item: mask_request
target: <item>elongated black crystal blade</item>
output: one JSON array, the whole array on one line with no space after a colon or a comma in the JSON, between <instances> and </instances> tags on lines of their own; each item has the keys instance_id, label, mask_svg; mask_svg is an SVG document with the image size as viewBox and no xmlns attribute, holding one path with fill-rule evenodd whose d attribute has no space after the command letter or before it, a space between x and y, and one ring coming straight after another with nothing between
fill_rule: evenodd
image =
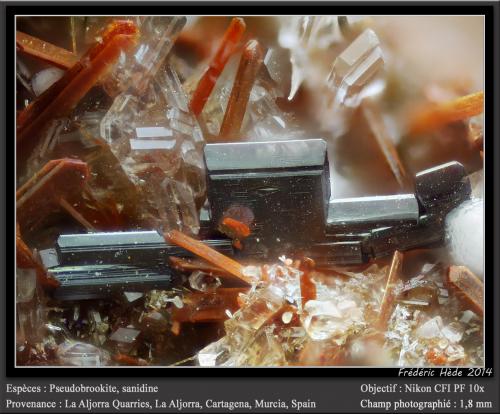
<instances>
[{"instance_id":1,"label":"elongated black crystal blade","mask_svg":"<svg viewBox=\"0 0 500 414\"><path fill-rule=\"evenodd\" d=\"M419 215L419 207L416 197L412 194L399 194L397 195L350 198L331 200L329 203L329 208L327 224L327 233L337 233L343 229L361 229L365 231L373 228L397 225L417 224Z\"/></svg>"},{"instance_id":2,"label":"elongated black crystal blade","mask_svg":"<svg viewBox=\"0 0 500 414\"><path fill-rule=\"evenodd\" d=\"M416 195L422 208L426 212L430 212L443 215L447 213L464 201L471 198L471 185L464 167L460 162L452 161L417 173L415 177L415 185Z\"/></svg>"},{"instance_id":3,"label":"elongated black crystal blade","mask_svg":"<svg viewBox=\"0 0 500 414\"><path fill-rule=\"evenodd\" d=\"M442 218L438 216L425 215L420 217L419 223L415 225L411 225L388 227L375 229L371 231L371 235L368 242L371 250L371 255L375 258L383 257L391 254L396 250L404 251L416 248L437 246L441 244L444 240L444 226Z\"/></svg>"},{"instance_id":4,"label":"elongated black crystal blade","mask_svg":"<svg viewBox=\"0 0 500 414\"><path fill-rule=\"evenodd\" d=\"M78 300L108 298L126 291L132 291L143 292L154 289L167 289L172 286L173 276L172 271L166 267L162 268L147 268L135 266L119 265L105 265L95 266L90 265L86 266L68 266L56 267L48 269L48 273L60 282L60 286L56 288L53 294L54 298L60 300Z\"/></svg>"},{"instance_id":5,"label":"elongated black crystal blade","mask_svg":"<svg viewBox=\"0 0 500 414\"><path fill-rule=\"evenodd\" d=\"M81 234L61 235L58 239L56 247L60 265L82 265L115 264L142 265L150 267L165 265L169 256L191 257L191 253L180 247L166 242L162 235L155 231L135 231L133 232L114 232ZM226 239L210 239L203 242L224 254L231 255L232 251L231 241Z\"/></svg>"}]
</instances>

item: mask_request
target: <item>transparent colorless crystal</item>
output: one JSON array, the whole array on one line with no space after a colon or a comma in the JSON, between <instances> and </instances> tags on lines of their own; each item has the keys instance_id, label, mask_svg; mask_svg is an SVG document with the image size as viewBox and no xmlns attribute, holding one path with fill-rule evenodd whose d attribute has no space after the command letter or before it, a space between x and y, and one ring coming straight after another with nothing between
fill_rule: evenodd
<instances>
[{"instance_id":1,"label":"transparent colorless crystal","mask_svg":"<svg viewBox=\"0 0 500 414\"><path fill-rule=\"evenodd\" d=\"M145 295L141 292L124 292L124 296L127 302L131 303L136 301L144 296Z\"/></svg>"},{"instance_id":2,"label":"transparent colorless crystal","mask_svg":"<svg viewBox=\"0 0 500 414\"><path fill-rule=\"evenodd\" d=\"M119 328L113 332L110 336L109 339L111 340L119 343L130 344L134 343L139 335L140 331L136 329L130 328Z\"/></svg>"},{"instance_id":3,"label":"transparent colorless crystal","mask_svg":"<svg viewBox=\"0 0 500 414\"><path fill-rule=\"evenodd\" d=\"M484 171L485 170L481 169L469 175L468 178L471 184L471 187L472 191L471 196L474 198L483 198L484 178Z\"/></svg>"},{"instance_id":4,"label":"transparent colorless crystal","mask_svg":"<svg viewBox=\"0 0 500 414\"><path fill-rule=\"evenodd\" d=\"M204 348L198 352L197 357L198 364L201 366L217 366L221 365L229 359L230 353L230 347L228 343L227 337L224 337L219 340L208 345Z\"/></svg>"},{"instance_id":5,"label":"transparent colorless crystal","mask_svg":"<svg viewBox=\"0 0 500 414\"><path fill-rule=\"evenodd\" d=\"M327 301L309 300L304 307L303 325L311 339L316 340L323 340L333 338L339 338L347 334L355 325L363 323L363 315L361 310L354 301L348 299L344 299L340 301L331 300Z\"/></svg>"},{"instance_id":6,"label":"transparent colorless crystal","mask_svg":"<svg viewBox=\"0 0 500 414\"><path fill-rule=\"evenodd\" d=\"M463 336L463 330L462 326L458 323L453 323L453 322L443 328L442 330L442 334L449 342L454 343L459 343Z\"/></svg>"},{"instance_id":7,"label":"transparent colorless crystal","mask_svg":"<svg viewBox=\"0 0 500 414\"><path fill-rule=\"evenodd\" d=\"M156 74L154 81L149 84L145 93L139 96L132 93L123 93L117 96L108 112L101 122L100 134L103 139L108 142L114 154L118 159L131 182L142 192L143 224L155 228L184 230L196 235L199 230L197 201L204 198L206 189L204 164L202 155L203 137L197 121L187 110L187 97L173 68L167 65Z\"/></svg>"},{"instance_id":8,"label":"transparent colorless crystal","mask_svg":"<svg viewBox=\"0 0 500 414\"><path fill-rule=\"evenodd\" d=\"M288 91L288 78L287 74L290 70L289 65L289 52L285 49L276 47L274 48L269 48L267 51L263 61L264 66L275 87L273 90L275 92L273 97L285 97Z\"/></svg>"},{"instance_id":9,"label":"transparent colorless crystal","mask_svg":"<svg viewBox=\"0 0 500 414\"><path fill-rule=\"evenodd\" d=\"M442 335L441 331L443 327L442 317L436 316L418 327L416 334L418 337L426 339L439 337Z\"/></svg>"},{"instance_id":10,"label":"transparent colorless crystal","mask_svg":"<svg viewBox=\"0 0 500 414\"><path fill-rule=\"evenodd\" d=\"M262 272L260 267L258 266L248 265L243 268L243 275L249 278L255 279L255 283L256 283L261 280Z\"/></svg>"},{"instance_id":11,"label":"transparent colorless crystal","mask_svg":"<svg viewBox=\"0 0 500 414\"><path fill-rule=\"evenodd\" d=\"M159 309L165 308L168 304L172 303L178 308L183 308L183 301L178 295L176 291L151 290L146 297L145 305L146 309L161 310Z\"/></svg>"},{"instance_id":12,"label":"transparent colorless crystal","mask_svg":"<svg viewBox=\"0 0 500 414\"><path fill-rule=\"evenodd\" d=\"M218 288L222 284L219 278L200 271L193 271L189 277L189 281L191 288L200 291L212 291Z\"/></svg>"},{"instance_id":13,"label":"transparent colorless crystal","mask_svg":"<svg viewBox=\"0 0 500 414\"><path fill-rule=\"evenodd\" d=\"M310 57L316 50L326 50L343 39L339 28L337 16L298 16L292 17L282 18L282 23L279 35L279 42L281 46L290 50L291 54L290 60L292 65L291 89L288 98L289 100L293 99L303 81L306 79L309 73Z\"/></svg>"},{"instance_id":14,"label":"transparent colorless crystal","mask_svg":"<svg viewBox=\"0 0 500 414\"><path fill-rule=\"evenodd\" d=\"M193 192L190 186L182 182L166 178L161 185L161 190L160 197L164 198L165 208L159 211L161 216L168 225L169 228L178 228L182 230L187 231L193 234L198 234L199 230L199 218Z\"/></svg>"},{"instance_id":15,"label":"transparent colorless crystal","mask_svg":"<svg viewBox=\"0 0 500 414\"><path fill-rule=\"evenodd\" d=\"M123 53L106 83L106 87L112 91L125 91L129 89L136 92L141 93L147 88L150 81L156 74L168 55L178 35L186 23L186 18L183 16L150 16L139 19L140 25L140 36L139 43L135 51L128 54Z\"/></svg>"},{"instance_id":16,"label":"transparent colorless crystal","mask_svg":"<svg viewBox=\"0 0 500 414\"><path fill-rule=\"evenodd\" d=\"M451 362L463 359L466 355L463 346L455 344L451 344L446 348L445 352L448 358L448 362Z\"/></svg>"},{"instance_id":17,"label":"transparent colorless crystal","mask_svg":"<svg viewBox=\"0 0 500 414\"><path fill-rule=\"evenodd\" d=\"M283 350L283 348L275 335L273 335L271 327L265 329L261 329L255 336L249 345L245 348L243 352L235 356L234 364L237 366L280 366L287 365L285 356Z\"/></svg>"},{"instance_id":18,"label":"transparent colorless crystal","mask_svg":"<svg viewBox=\"0 0 500 414\"><path fill-rule=\"evenodd\" d=\"M28 302L32 300L35 294L36 288L36 273L35 269L26 269L16 268L16 303L23 303Z\"/></svg>"},{"instance_id":19,"label":"transparent colorless crystal","mask_svg":"<svg viewBox=\"0 0 500 414\"><path fill-rule=\"evenodd\" d=\"M88 315L90 321L93 326L94 330L99 334L105 334L108 332L109 328L109 324L101 318L100 312L93 310L91 311L90 311Z\"/></svg>"},{"instance_id":20,"label":"transparent colorless crystal","mask_svg":"<svg viewBox=\"0 0 500 414\"><path fill-rule=\"evenodd\" d=\"M471 322L471 321L478 320L478 316L473 312L471 310L467 310L463 312L461 317L459 321L467 324Z\"/></svg>"},{"instance_id":21,"label":"transparent colorless crystal","mask_svg":"<svg viewBox=\"0 0 500 414\"><path fill-rule=\"evenodd\" d=\"M342 105L354 107L358 105L362 97L360 93L370 82L384 65L384 61L378 38L374 31L370 29L366 29L363 33L354 40L335 60L327 80L328 85L333 93L333 108L337 108Z\"/></svg>"},{"instance_id":22,"label":"transparent colorless crystal","mask_svg":"<svg viewBox=\"0 0 500 414\"><path fill-rule=\"evenodd\" d=\"M201 117L208 133L213 136L218 136L220 131L221 126L234 82L238 66L240 55L238 54L230 58L226 64L213 89L207 101L201 114Z\"/></svg>"},{"instance_id":23,"label":"transparent colorless crystal","mask_svg":"<svg viewBox=\"0 0 500 414\"><path fill-rule=\"evenodd\" d=\"M91 344L68 340L61 344L60 344L57 350L57 356L61 364L61 365L72 366L104 366L108 364L109 360L109 355L104 351Z\"/></svg>"},{"instance_id":24,"label":"transparent colorless crystal","mask_svg":"<svg viewBox=\"0 0 500 414\"><path fill-rule=\"evenodd\" d=\"M244 306L234 313L233 317L225 322L226 333L233 348L240 349L250 341L268 318L279 310L284 303L284 298L274 290L269 288L264 288L250 294Z\"/></svg>"},{"instance_id":25,"label":"transparent colorless crystal","mask_svg":"<svg viewBox=\"0 0 500 414\"><path fill-rule=\"evenodd\" d=\"M290 116L281 110L276 103L272 91L267 90L258 80L252 89L243 125L245 136L248 140L263 141L299 138L302 133L294 124Z\"/></svg>"}]
</instances>

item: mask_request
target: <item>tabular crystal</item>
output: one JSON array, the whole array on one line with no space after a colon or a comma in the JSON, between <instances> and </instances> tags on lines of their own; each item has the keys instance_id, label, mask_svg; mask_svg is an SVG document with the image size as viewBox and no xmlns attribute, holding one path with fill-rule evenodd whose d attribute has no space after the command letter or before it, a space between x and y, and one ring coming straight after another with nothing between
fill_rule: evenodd
<instances>
[{"instance_id":1,"label":"tabular crystal","mask_svg":"<svg viewBox=\"0 0 500 414\"><path fill-rule=\"evenodd\" d=\"M57 355L61 365L76 366L103 366L108 365L109 359L109 355L104 351L91 344L69 340L58 346Z\"/></svg>"},{"instance_id":2,"label":"tabular crystal","mask_svg":"<svg viewBox=\"0 0 500 414\"><path fill-rule=\"evenodd\" d=\"M357 106L361 99L360 93L376 75L383 66L384 61L378 37L372 29L366 29L363 33L356 38L335 60L327 81L329 87L333 93L333 103L332 107L335 109L342 105L349 106Z\"/></svg>"},{"instance_id":3,"label":"tabular crystal","mask_svg":"<svg viewBox=\"0 0 500 414\"><path fill-rule=\"evenodd\" d=\"M328 161L326 155L326 143L319 139L304 140L235 143L221 144L208 144L205 148L205 156L208 173L208 196L211 201L211 215L214 227L218 225L228 210L236 208L250 208L255 219L251 233L256 237L261 238L261 243L267 246L279 244L279 240L314 240L322 237L326 211L326 202L330 195L330 187L328 183ZM294 213L298 209L304 213L299 218Z\"/></svg>"}]
</instances>

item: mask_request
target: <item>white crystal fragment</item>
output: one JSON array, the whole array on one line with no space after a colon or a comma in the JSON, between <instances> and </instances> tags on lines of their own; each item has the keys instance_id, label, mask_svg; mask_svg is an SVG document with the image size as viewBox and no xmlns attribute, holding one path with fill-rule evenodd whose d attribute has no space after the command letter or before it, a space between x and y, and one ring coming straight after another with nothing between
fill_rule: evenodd
<instances>
[{"instance_id":1,"label":"white crystal fragment","mask_svg":"<svg viewBox=\"0 0 500 414\"><path fill-rule=\"evenodd\" d=\"M477 320L478 318L476 314L472 311L471 310L467 310L463 312L461 318L460 317L460 322L467 323L467 324L474 320Z\"/></svg>"},{"instance_id":2,"label":"white crystal fragment","mask_svg":"<svg viewBox=\"0 0 500 414\"><path fill-rule=\"evenodd\" d=\"M484 260L484 207L482 199L474 199L466 201L450 212L446 218L446 235L448 243L448 248L455 265L463 265L470 269L473 273L482 279L484 272L483 264Z\"/></svg>"},{"instance_id":3,"label":"white crystal fragment","mask_svg":"<svg viewBox=\"0 0 500 414\"><path fill-rule=\"evenodd\" d=\"M183 308L184 304L182 300L179 296L175 296L172 301L175 306L180 309Z\"/></svg>"},{"instance_id":4,"label":"white crystal fragment","mask_svg":"<svg viewBox=\"0 0 500 414\"><path fill-rule=\"evenodd\" d=\"M136 132L137 138L142 138L163 137L169 137L173 135L172 130L165 127L138 127L140 128L136 128Z\"/></svg>"},{"instance_id":5,"label":"white crystal fragment","mask_svg":"<svg viewBox=\"0 0 500 414\"><path fill-rule=\"evenodd\" d=\"M227 342L227 337L224 337L219 340L208 345L204 348L198 352L197 357L198 364L201 366L214 366L221 365L229 356L230 347Z\"/></svg>"},{"instance_id":6,"label":"white crystal fragment","mask_svg":"<svg viewBox=\"0 0 500 414\"><path fill-rule=\"evenodd\" d=\"M244 276L255 279L255 281L257 281L261 279L261 268L257 266L248 265L243 268L242 272Z\"/></svg>"},{"instance_id":7,"label":"white crystal fragment","mask_svg":"<svg viewBox=\"0 0 500 414\"><path fill-rule=\"evenodd\" d=\"M436 264L435 264L428 263L424 264L421 270L422 273L425 274L429 273L436 265Z\"/></svg>"},{"instance_id":8,"label":"white crystal fragment","mask_svg":"<svg viewBox=\"0 0 500 414\"><path fill-rule=\"evenodd\" d=\"M130 139L130 144L131 150L135 151L148 150L173 150L176 144L176 140L150 140Z\"/></svg>"},{"instance_id":9,"label":"white crystal fragment","mask_svg":"<svg viewBox=\"0 0 500 414\"><path fill-rule=\"evenodd\" d=\"M427 321L418 328L416 332L417 336L427 339L432 338L440 337L443 326L442 318L439 316L437 316Z\"/></svg>"},{"instance_id":10,"label":"white crystal fragment","mask_svg":"<svg viewBox=\"0 0 500 414\"><path fill-rule=\"evenodd\" d=\"M57 355L61 365L72 366L101 366L106 365L109 359L109 355L104 351L91 344L80 342L76 342L69 340L58 346Z\"/></svg>"},{"instance_id":11,"label":"white crystal fragment","mask_svg":"<svg viewBox=\"0 0 500 414\"><path fill-rule=\"evenodd\" d=\"M293 314L292 312L287 312L289 311L282 313L282 319L283 323L288 324L292 320Z\"/></svg>"},{"instance_id":12,"label":"white crystal fragment","mask_svg":"<svg viewBox=\"0 0 500 414\"><path fill-rule=\"evenodd\" d=\"M310 300L304 306L305 318L304 316L303 325L310 337L314 340L325 340L334 337L345 335L349 329L357 322L361 321L362 317L361 311L353 301L344 301L337 305L333 300L328 301Z\"/></svg>"},{"instance_id":13,"label":"white crystal fragment","mask_svg":"<svg viewBox=\"0 0 500 414\"><path fill-rule=\"evenodd\" d=\"M141 292L124 292L124 295L127 301L131 303L141 298L144 294Z\"/></svg>"},{"instance_id":14,"label":"white crystal fragment","mask_svg":"<svg viewBox=\"0 0 500 414\"><path fill-rule=\"evenodd\" d=\"M447 354L448 358L448 362L452 362L458 360L459 360L465 357L465 353L464 349L461 345L451 344L446 348L445 353Z\"/></svg>"},{"instance_id":15,"label":"white crystal fragment","mask_svg":"<svg viewBox=\"0 0 500 414\"><path fill-rule=\"evenodd\" d=\"M443 336L450 342L453 343L457 343L461 340L463 335L463 331L459 324L453 323L451 323L443 328L442 331Z\"/></svg>"},{"instance_id":16,"label":"white crystal fragment","mask_svg":"<svg viewBox=\"0 0 500 414\"><path fill-rule=\"evenodd\" d=\"M34 75L32 79L32 89L36 96L40 96L44 92L64 75L65 71L57 68L49 68L41 71Z\"/></svg>"}]
</instances>

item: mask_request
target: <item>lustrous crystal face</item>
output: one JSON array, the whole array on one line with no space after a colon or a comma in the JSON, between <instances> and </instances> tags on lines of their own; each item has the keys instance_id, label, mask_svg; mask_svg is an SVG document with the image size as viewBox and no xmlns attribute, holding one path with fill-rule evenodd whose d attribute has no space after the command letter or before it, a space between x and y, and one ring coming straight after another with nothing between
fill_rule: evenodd
<instances>
[{"instance_id":1,"label":"lustrous crystal face","mask_svg":"<svg viewBox=\"0 0 500 414\"><path fill-rule=\"evenodd\" d=\"M463 20L419 17L345 16L220 17L210 16L108 16L40 17L19 16L16 23L16 291L16 361L17 365L85 366L194 366L205 367L288 366L484 366L484 285L483 222L484 174L482 65L482 31L462 30ZM471 35L470 41L444 47L439 41L423 41L422 27L443 41ZM459 59L448 50L463 50L465 58Z\"/></svg>"}]
</instances>

